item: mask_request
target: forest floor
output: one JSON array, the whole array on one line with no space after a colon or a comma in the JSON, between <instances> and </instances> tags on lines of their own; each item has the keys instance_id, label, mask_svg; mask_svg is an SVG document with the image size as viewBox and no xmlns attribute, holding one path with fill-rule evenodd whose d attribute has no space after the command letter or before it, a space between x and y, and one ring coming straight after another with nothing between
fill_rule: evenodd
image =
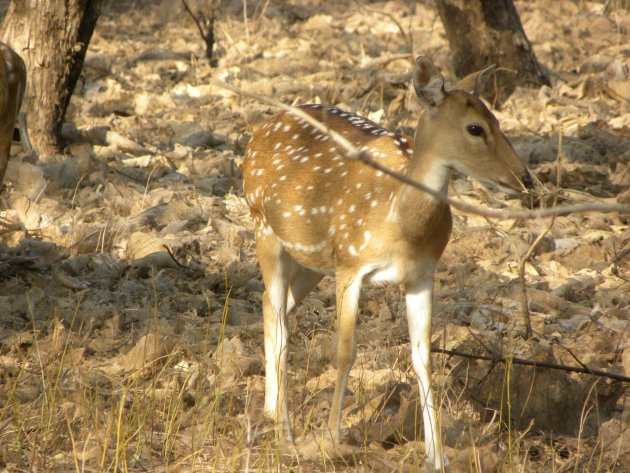
<instances>
[{"instance_id":1,"label":"forest floor","mask_svg":"<svg viewBox=\"0 0 630 473\"><path fill-rule=\"evenodd\" d=\"M242 158L253 129L277 110L210 84L214 78L287 103L326 102L370 118L393 130L409 131L421 108L408 88L408 72L416 54L429 55L451 80L453 60L432 1L227 1L217 26L217 67L209 66L197 28L176 1L110 0L105 2L67 118L66 135L73 141L61 156L37 157L16 147L5 179L0 222L0 471L421 471L425 460L417 419L417 385L413 377L403 301L399 288L367 288L361 297L357 357L345 399L342 434L349 451L334 458L302 446L322 434L334 384L334 281L327 277L290 317L290 409L298 450L277 445L271 424L262 417L264 377L261 299L263 288L257 262L252 222L242 194ZM587 213L539 220L487 219L454 211L454 233L437 270L433 346L474 354L525 358L630 375L630 216L613 213ZM496 114L520 156L559 204L630 203L630 13L605 2L533 1L515 3L530 41L553 86L535 90L519 88ZM629 384L590 375L483 361L434 353L434 383L439 401L442 432L453 471L630 472ZM456 177L450 193L467 202L492 208L521 209L524 201L489 190L473 180ZM529 342L520 337L521 306L520 261L534 239L551 227L524 268L534 336ZM561 157L561 189L555 189L559 153Z\"/></svg>"}]
</instances>

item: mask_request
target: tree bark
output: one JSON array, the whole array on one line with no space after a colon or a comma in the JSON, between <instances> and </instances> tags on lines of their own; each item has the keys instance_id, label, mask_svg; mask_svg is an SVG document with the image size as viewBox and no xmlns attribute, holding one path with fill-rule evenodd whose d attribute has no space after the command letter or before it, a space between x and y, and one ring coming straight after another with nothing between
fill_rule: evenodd
<instances>
[{"instance_id":1,"label":"tree bark","mask_svg":"<svg viewBox=\"0 0 630 473\"><path fill-rule=\"evenodd\" d=\"M62 147L61 128L65 114L81 70L87 49L100 12L101 0L15 0L11 3L3 25L2 41L8 43L25 61L28 73L27 88L24 98L23 109L28 117L28 131L33 146L40 155L51 155L60 152Z\"/></svg>"},{"instance_id":2,"label":"tree bark","mask_svg":"<svg viewBox=\"0 0 630 473\"><path fill-rule=\"evenodd\" d=\"M455 73L460 77L482 69L491 64L496 64L499 73L502 68L509 70L501 75L497 81L497 103L502 104L518 86L539 87L550 83L543 74L524 31L517 11L512 0L436 0L437 9L445 29L448 41L453 52ZM494 84L487 84L486 93L494 90Z\"/></svg>"}]
</instances>

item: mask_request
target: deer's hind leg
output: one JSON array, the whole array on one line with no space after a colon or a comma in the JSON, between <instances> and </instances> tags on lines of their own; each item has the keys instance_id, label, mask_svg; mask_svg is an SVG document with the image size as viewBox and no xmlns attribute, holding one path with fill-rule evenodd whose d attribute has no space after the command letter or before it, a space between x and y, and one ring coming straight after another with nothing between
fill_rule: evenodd
<instances>
[{"instance_id":1,"label":"deer's hind leg","mask_svg":"<svg viewBox=\"0 0 630 473\"><path fill-rule=\"evenodd\" d=\"M288 344L287 305L290 270L293 263L291 257L283 247L279 239L273 234L266 234L258 232L256 248L265 289L262 302L264 325L265 377L265 413L274 420L281 436L291 442L292 438L288 407L287 390L287 354Z\"/></svg>"}]
</instances>

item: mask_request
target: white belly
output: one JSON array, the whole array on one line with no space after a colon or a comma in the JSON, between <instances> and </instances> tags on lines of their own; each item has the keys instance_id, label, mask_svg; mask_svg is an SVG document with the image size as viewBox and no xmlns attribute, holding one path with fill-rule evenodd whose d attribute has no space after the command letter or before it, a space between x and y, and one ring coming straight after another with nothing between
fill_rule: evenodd
<instances>
[{"instance_id":1,"label":"white belly","mask_svg":"<svg viewBox=\"0 0 630 473\"><path fill-rule=\"evenodd\" d=\"M379 285L386 284L401 284L405 278L405 273L401 270L401 266L395 261L387 261L380 263L372 264L363 269L364 281L367 282Z\"/></svg>"}]
</instances>

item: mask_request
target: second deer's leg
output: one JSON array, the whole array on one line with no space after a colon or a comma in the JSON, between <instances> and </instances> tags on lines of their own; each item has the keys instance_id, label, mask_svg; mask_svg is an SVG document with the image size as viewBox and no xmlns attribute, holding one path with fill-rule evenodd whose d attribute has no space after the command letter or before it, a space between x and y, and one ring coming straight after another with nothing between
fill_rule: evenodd
<instances>
[{"instance_id":1,"label":"second deer's leg","mask_svg":"<svg viewBox=\"0 0 630 473\"><path fill-rule=\"evenodd\" d=\"M337 271L336 278L336 288L338 323L337 376L328 425L333 441L338 442L340 437L340 428L343 399L348 381L348 377L356 356L355 336L356 317L361 286L361 278L353 274L345 274L341 271Z\"/></svg>"},{"instance_id":2,"label":"second deer's leg","mask_svg":"<svg viewBox=\"0 0 630 473\"><path fill-rule=\"evenodd\" d=\"M445 463L442 451L440 431L437 421L436 410L431 384L431 360L430 356L433 283L433 271L413 284L406 286L406 304L411 346L413 367L418 380L423 422L425 449L428 460L436 470L441 470Z\"/></svg>"},{"instance_id":3,"label":"second deer's leg","mask_svg":"<svg viewBox=\"0 0 630 473\"><path fill-rule=\"evenodd\" d=\"M261 271L266 289L263 298L264 337L265 359L265 413L274 419L281 432L288 440L292 440L287 394L287 351L288 347L287 304L287 298L290 267L292 263L290 255L286 253L278 239L271 235L257 241L257 249Z\"/></svg>"},{"instance_id":4,"label":"second deer's leg","mask_svg":"<svg viewBox=\"0 0 630 473\"><path fill-rule=\"evenodd\" d=\"M25 112L21 112L17 114L17 119L16 121L19 126L20 141L24 150L28 152L33 151L33 149L28 133L27 120Z\"/></svg>"}]
</instances>

